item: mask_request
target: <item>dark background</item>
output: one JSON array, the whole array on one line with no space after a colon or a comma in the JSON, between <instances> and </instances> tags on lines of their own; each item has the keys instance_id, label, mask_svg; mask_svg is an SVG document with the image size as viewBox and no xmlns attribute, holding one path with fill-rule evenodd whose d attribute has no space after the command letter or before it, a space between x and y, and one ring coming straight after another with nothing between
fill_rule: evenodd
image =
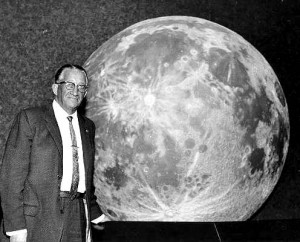
<instances>
[{"instance_id":1,"label":"dark background","mask_svg":"<svg viewBox=\"0 0 300 242\"><path fill-rule=\"evenodd\" d=\"M174 15L192 16L206 19L222 25L239 34L258 49L271 65L279 79L284 91L289 108L291 129L291 137L289 150L285 165L280 180L269 198L257 213L246 223L222 223L216 224L194 223L146 223L108 222L104 231L100 232L94 231L95 236L100 240L106 241L189 241L212 238L212 240L224 239L257 239L254 235L259 228L260 239L273 238L293 240L299 235L297 228L300 217L300 143L297 139L299 134L300 104L299 56L300 48L300 2L296 0L146 0L42 0L25 0L15 1L0 0L0 141L0 157L2 157L6 140L11 122L15 114L22 108L35 105L40 105L52 98L51 86L56 69L66 63L72 63L83 64L87 59L98 47L115 34L137 22L151 18ZM217 226L219 234L216 233Z\"/></svg>"}]
</instances>

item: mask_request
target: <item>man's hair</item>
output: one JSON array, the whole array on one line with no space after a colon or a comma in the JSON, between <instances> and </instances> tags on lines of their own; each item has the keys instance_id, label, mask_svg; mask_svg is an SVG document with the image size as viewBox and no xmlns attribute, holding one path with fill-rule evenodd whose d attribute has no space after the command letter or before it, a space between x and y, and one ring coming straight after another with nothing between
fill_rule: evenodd
<instances>
[{"instance_id":1,"label":"man's hair","mask_svg":"<svg viewBox=\"0 0 300 242\"><path fill-rule=\"evenodd\" d=\"M84 72L86 79L86 83L88 82L87 73L86 71L82 66L74 64L66 64L62 66L56 71L55 78L55 83L58 83L59 80L61 75L64 70L69 68L70 69L77 69L83 72Z\"/></svg>"}]
</instances>

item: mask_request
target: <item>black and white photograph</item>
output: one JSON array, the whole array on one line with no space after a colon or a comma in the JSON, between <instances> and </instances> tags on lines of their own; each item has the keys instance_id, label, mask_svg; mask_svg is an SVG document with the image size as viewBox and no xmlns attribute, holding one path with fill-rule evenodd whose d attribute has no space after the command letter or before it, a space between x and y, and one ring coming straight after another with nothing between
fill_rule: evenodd
<instances>
[{"instance_id":1,"label":"black and white photograph","mask_svg":"<svg viewBox=\"0 0 300 242\"><path fill-rule=\"evenodd\" d=\"M300 117L300 1L293 0L56 0L0 0L0 207L0 241L21 242L120 242L277 241L300 241L300 144L298 140Z\"/></svg>"}]
</instances>

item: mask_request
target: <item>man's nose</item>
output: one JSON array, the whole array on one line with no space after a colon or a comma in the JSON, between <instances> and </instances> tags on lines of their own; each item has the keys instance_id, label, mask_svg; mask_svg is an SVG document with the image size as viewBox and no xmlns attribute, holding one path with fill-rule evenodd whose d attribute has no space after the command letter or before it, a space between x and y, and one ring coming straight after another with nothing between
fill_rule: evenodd
<instances>
[{"instance_id":1,"label":"man's nose","mask_svg":"<svg viewBox=\"0 0 300 242\"><path fill-rule=\"evenodd\" d=\"M73 95L78 95L78 87L79 86L75 85L73 91Z\"/></svg>"}]
</instances>

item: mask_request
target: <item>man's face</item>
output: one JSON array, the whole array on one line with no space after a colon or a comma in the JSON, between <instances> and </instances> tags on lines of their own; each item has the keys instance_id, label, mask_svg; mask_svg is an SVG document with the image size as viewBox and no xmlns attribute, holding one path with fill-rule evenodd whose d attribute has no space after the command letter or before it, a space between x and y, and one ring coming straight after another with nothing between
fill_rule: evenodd
<instances>
[{"instance_id":1,"label":"man's face","mask_svg":"<svg viewBox=\"0 0 300 242\"><path fill-rule=\"evenodd\" d=\"M86 94L86 90L85 92L80 92L77 85L86 85L86 79L85 74L81 71L77 69L66 68L68 69L64 69L60 76L60 81L59 79L58 83L63 82L72 83L76 84L73 90L68 90L66 86L66 84L53 84L52 88L55 95L55 99L65 111L69 114L71 114L75 112L81 103Z\"/></svg>"}]
</instances>

